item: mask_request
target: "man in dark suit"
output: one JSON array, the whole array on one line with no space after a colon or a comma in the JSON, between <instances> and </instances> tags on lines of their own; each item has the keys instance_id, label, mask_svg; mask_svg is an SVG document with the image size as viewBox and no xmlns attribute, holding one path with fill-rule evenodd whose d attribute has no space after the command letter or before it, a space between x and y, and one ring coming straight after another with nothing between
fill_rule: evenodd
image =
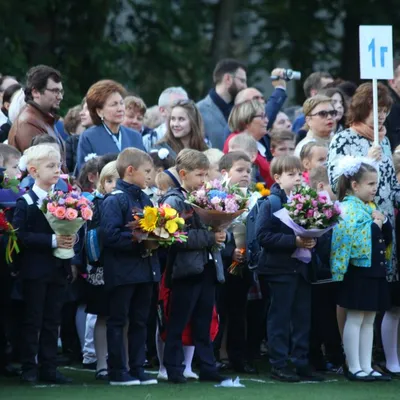
<instances>
[{"instance_id":1,"label":"man in dark suit","mask_svg":"<svg viewBox=\"0 0 400 400\"><path fill-rule=\"evenodd\" d=\"M394 60L394 75L393 79L388 80L388 84L391 95L393 99L393 103L391 111L386 120L387 135L390 141L393 152L400 143L400 58Z\"/></svg>"}]
</instances>

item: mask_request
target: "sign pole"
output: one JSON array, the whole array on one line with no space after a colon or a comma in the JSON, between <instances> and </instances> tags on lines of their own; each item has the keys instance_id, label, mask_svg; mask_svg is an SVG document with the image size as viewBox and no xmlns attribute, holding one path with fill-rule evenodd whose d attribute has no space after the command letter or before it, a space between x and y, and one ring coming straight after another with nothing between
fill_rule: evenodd
<instances>
[{"instance_id":1,"label":"sign pole","mask_svg":"<svg viewBox=\"0 0 400 400\"><path fill-rule=\"evenodd\" d=\"M374 146L379 146L379 141L378 120L378 85L377 80L375 77L372 81L373 91L373 113L374 133Z\"/></svg>"}]
</instances>

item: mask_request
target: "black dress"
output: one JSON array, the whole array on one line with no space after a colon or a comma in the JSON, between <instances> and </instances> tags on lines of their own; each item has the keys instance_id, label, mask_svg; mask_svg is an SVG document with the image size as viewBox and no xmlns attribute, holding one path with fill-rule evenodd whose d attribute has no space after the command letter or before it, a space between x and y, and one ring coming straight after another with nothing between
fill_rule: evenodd
<instances>
[{"instance_id":1,"label":"black dress","mask_svg":"<svg viewBox=\"0 0 400 400\"><path fill-rule=\"evenodd\" d=\"M358 267L350 264L343 280L338 286L338 305L344 308L351 310L382 312L391 309L390 287L386 279L386 272L387 262L385 258L386 246L391 243L391 225L388 220L381 229L373 222L371 228L372 254L371 267Z\"/></svg>"}]
</instances>

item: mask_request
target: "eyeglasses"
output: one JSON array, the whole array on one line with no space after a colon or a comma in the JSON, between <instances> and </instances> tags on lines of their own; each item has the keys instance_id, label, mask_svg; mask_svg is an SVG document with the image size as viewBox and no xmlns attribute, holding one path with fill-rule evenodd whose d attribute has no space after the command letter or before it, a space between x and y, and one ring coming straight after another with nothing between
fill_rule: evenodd
<instances>
[{"instance_id":1,"label":"eyeglasses","mask_svg":"<svg viewBox=\"0 0 400 400\"><path fill-rule=\"evenodd\" d=\"M323 110L313 114L309 114L309 116L318 116L324 119L328 118L328 116L334 117L333 118L337 116L338 112L336 110L332 110L328 111Z\"/></svg>"},{"instance_id":2,"label":"eyeglasses","mask_svg":"<svg viewBox=\"0 0 400 400\"><path fill-rule=\"evenodd\" d=\"M58 96L63 96L65 92L64 91L63 89L53 88L54 89L46 88L44 89L51 92L55 95Z\"/></svg>"},{"instance_id":3,"label":"eyeglasses","mask_svg":"<svg viewBox=\"0 0 400 400\"><path fill-rule=\"evenodd\" d=\"M252 118L255 119L257 118L264 119L266 118L266 115L264 114L260 114L262 115L256 115Z\"/></svg>"}]
</instances>

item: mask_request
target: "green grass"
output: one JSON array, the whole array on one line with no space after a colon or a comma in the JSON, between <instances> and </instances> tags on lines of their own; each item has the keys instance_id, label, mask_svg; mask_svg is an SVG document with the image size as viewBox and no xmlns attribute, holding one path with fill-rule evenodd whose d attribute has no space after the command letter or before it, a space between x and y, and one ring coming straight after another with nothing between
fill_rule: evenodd
<instances>
[{"instance_id":1,"label":"green grass","mask_svg":"<svg viewBox=\"0 0 400 400\"><path fill-rule=\"evenodd\" d=\"M173 385L166 383L160 383L154 386L143 387L111 387L105 383L94 380L94 373L83 371L78 371L66 369L61 369L63 373L74 379L74 383L68 386L38 387L21 386L18 379L0 379L0 399L15 400L36 399L67 400L126 400L156 400L160 399L187 400L193 399L216 400L268 399L275 400L348 400L399 399L400 387L400 380L395 380L389 383L357 383L349 382L338 375L326 375L328 381L323 383L308 383L290 384L271 381L267 375L262 373L258 376L244 377L242 382L247 388L215 388L213 383L204 383L192 382L185 385ZM263 380L264 382L247 381L246 378Z\"/></svg>"}]
</instances>

